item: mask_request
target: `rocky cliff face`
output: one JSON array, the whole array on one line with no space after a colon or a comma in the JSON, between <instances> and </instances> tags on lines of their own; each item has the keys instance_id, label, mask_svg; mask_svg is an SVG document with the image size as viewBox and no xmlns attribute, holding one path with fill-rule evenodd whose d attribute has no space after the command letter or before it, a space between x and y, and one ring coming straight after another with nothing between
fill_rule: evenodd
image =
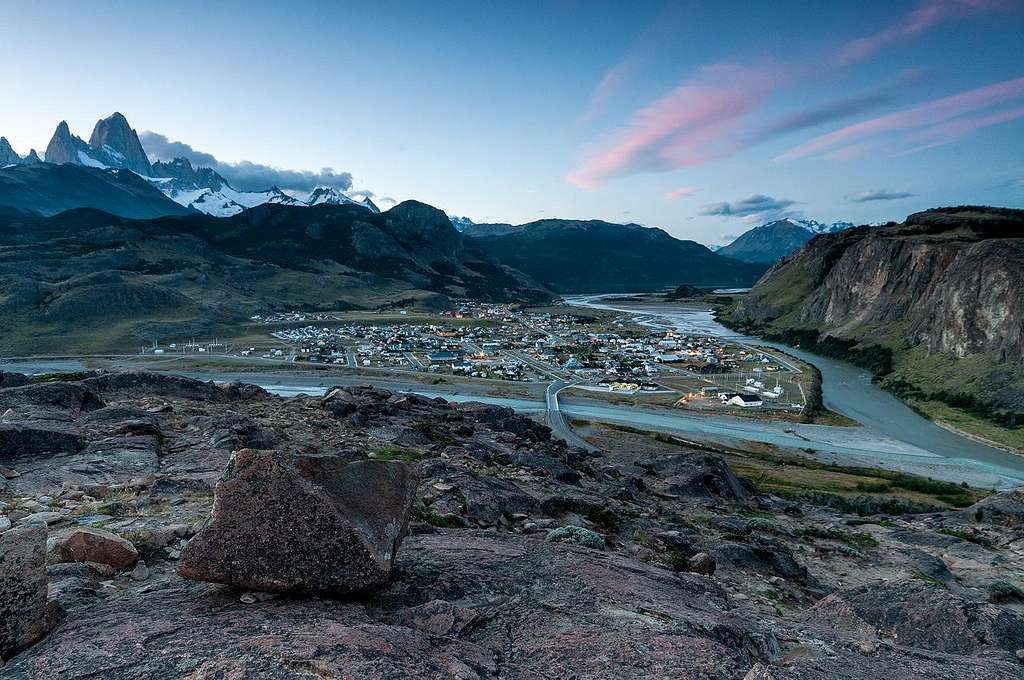
<instances>
[{"instance_id":1,"label":"rocky cliff face","mask_svg":"<svg viewBox=\"0 0 1024 680\"><path fill-rule=\"evenodd\" d=\"M97 122L89 141L89 145L95 149L104 151L114 160L121 161L115 166L130 170L144 176L152 176L152 171L149 161L136 133L121 113L116 112L110 116Z\"/></svg>"},{"instance_id":2,"label":"rocky cliff face","mask_svg":"<svg viewBox=\"0 0 1024 680\"><path fill-rule=\"evenodd\" d=\"M987 219L960 212L961 218L934 232L924 225L936 213L953 218L956 209L912 215L904 225L882 229L863 228L819 237L768 272L736 310L736 319L787 326L814 327L843 337L870 338L899 326L904 340L912 344L924 344L929 353L942 352L962 358L973 354L993 353L998 361L1024 363L1024 211L1019 211L1017 231L1010 223L1002 233L986 232Z\"/></svg>"},{"instance_id":3,"label":"rocky cliff face","mask_svg":"<svg viewBox=\"0 0 1024 680\"><path fill-rule=\"evenodd\" d=\"M10 165L17 164L21 164L22 160L20 156L14 151L5 137L0 137L0 168Z\"/></svg>"},{"instance_id":4,"label":"rocky cliff face","mask_svg":"<svg viewBox=\"0 0 1024 680\"><path fill-rule=\"evenodd\" d=\"M60 122L45 151L45 160L50 163L61 163L84 164L78 153L84 150L87 146L84 140L71 134L69 127L65 120Z\"/></svg>"},{"instance_id":5,"label":"rocky cliff face","mask_svg":"<svg viewBox=\"0 0 1024 680\"><path fill-rule=\"evenodd\" d=\"M889 348L894 354L893 389L902 394L909 385L915 397L963 405L990 417L994 408L1000 420L1013 425L1024 410L1024 270L1024 211L963 207L927 211L910 216L904 224L881 228L861 228L816 237L798 252L775 265L725 319L769 333L784 333L797 329L811 329L830 335Z\"/></svg>"}]
</instances>

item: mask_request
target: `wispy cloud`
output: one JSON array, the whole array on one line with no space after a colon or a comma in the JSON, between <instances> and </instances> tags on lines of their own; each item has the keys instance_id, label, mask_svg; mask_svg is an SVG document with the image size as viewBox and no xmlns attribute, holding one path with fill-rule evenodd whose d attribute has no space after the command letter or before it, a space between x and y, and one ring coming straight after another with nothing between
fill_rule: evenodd
<instances>
[{"instance_id":1,"label":"wispy cloud","mask_svg":"<svg viewBox=\"0 0 1024 680\"><path fill-rule=\"evenodd\" d=\"M793 215L793 211L788 209L797 202L789 199L780 199L761 194L754 194L745 198L730 202L718 202L701 206L698 214L708 216L739 217L745 222L750 223L765 222Z\"/></svg>"},{"instance_id":2,"label":"wispy cloud","mask_svg":"<svg viewBox=\"0 0 1024 680\"><path fill-rule=\"evenodd\" d=\"M847 201L859 203L877 201L883 201L898 200L913 197L914 194L907 192L893 192L882 189L874 190L861 192L846 196Z\"/></svg>"},{"instance_id":3,"label":"wispy cloud","mask_svg":"<svg viewBox=\"0 0 1024 680\"><path fill-rule=\"evenodd\" d=\"M792 160L816 155L896 132L926 129L966 114L1024 97L1024 78L1017 78L971 90L921 104L890 114L851 125L823 135L818 136L779 155L776 160ZM1006 115L975 120L972 126L967 126L967 131L1007 120ZM955 131L947 131L946 134L967 134L961 126ZM931 133L941 136L941 130ZM1021 113L1017 113L1011 117L1020 117Z\"/></svg>"},{"instance_id":4,"label":"wispy cloud","mask_svg":"<svg viewBox=\"0 0 1024 680\"><path fill-rule=\"evenodd\" d=\"M577 120L577 124L586 124L601 115L611 100L630 84L635 74L650 60L668 44L681 24L683 16L683 7L674 3L669 3L662 9L651 23L633 43L623 58L606 70L591 92L587 108Z\"/></svg>"},{"instance_id":5,"label":"wispy cloud","mask_svg":"<svg viewBox=\"0 0 1024 680\"><path fill-rule=\"evenodd\" d=\"M337 172L332 168L324 168L318 171L283 169L244 160L238 163L222 162L211 154L197 150L185 143L171 140L165 135L150 131L144 131L139 136L143 147L152 160L168 161L177 158L186 158L196 167L208 167L222 175L235 189L253 191L263 190L275 186L285 190L310 191L317 186L329 186L345 191L352 187L352 175L347 172Z\"/></svg>"},{"instance_id":6,"label":"wispy cloud","mask_svg":"<svg viewBox=\"0 0 1024 680\"><path fill-rule=\"evenodd\" d=\"M681 187L667 192L665 196L666 199L672 201L693 195L699 191L697 187L689 186Z\"/></svg>"},{"instance_id":7,"label":"wispy cloud","mask_svg":"<svg viewBox=\"0 0 1024 680\"><path fill-rule=\"evenodd\" d=\"M706 67L700 78L680 86L668 95L637 112L627 127L615 135L616 140L609 148L591 155L580 168L570 174L568 180L581 188L594 188L610 178L643 171L675 169L704 162L736 151L734 142L740 121L751 111L761 104L771 91L774 79L771 72L730 65Z\"/></svg>"},{"instance_id":8,"label":"wispy cloud","mask_svg":"<svg viewBox=\"0 0 1024 680\"><path fill-rule=\"evenodd\" d=\"M783 87L804 81L810 73L818 75L869 57L889 45L922 33L942 21L987 11L1005 4L999 0L927 0L877 33L851 41L831 55L806 63L797 62L761 67L750 67L726 63L703 67L697 77L685 81L668 94L636 111L626 125L604 138L585 155L580 165L566 176L569 182L583 189L594 189L610 179L642 172L675 170L720 159L776 137L858 115L890 102L891 92L883 89L821 104L755 128L751 123L754 114ZM630 57L606 73L591 99L604 99L606 89L627 79L636 66Z\"/></svg>"},{"instance_id":9,"label":"wispy cloud","mask_svg":"<svg viewBox=\"0 0 1024 680\"><path fill-rule=\"evenodd\" d=\"M867 59L888 46L916 36L942 22L964 17L998 8L1007 4L1004 0L924 0L913 10L888 26L873 34L850 41L837 53L838 64L845 65Z\"/></svg>"}]
</instances>

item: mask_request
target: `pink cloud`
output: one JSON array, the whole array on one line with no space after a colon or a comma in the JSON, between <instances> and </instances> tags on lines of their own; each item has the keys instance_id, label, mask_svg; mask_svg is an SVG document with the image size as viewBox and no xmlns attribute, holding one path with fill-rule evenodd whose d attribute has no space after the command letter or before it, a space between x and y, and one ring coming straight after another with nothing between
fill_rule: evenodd
<instances>
[{"instance_id":1,"label":"pink cloud","mask_svg":"<svg viewBox=\"0 0 1024 680\"><path fill-rule=\"evenodd\" d=\"M925 143L905 150L901 155L905 155L955 142L977 129L1008 122L1024 117L1024 107L1019 107L984 115L952 121L927 128L912 135L911 139Z\"/></svg>"},{"instance_id":2,"label":"pink cloud","mask_svg":"<svg viewBox=\"0 0 1024 680\"><path fill-rule=\"evenodd\" d=\"M698 187L686 186L670 191L665 194L665 199L672 201L693 195L698 192Z\"/></svg>"},{"instance_id":3,"label":"pink cloud","mask_svg":"<svg viewBox=\"0 0 1024 680\"><path fill-rule=\"evenodd\" d=\"M861 142L865 139L898 131L914 129L947 121L965 114L1018 98L1024 97L1024 78L1017 78L931 101L900 111L845 127L830 133L818 136L781 154L775 160L791 160L815 155L830 149Z\"/></svg>"},{"instance_id":4,"label":"pink cloud","mask_svg":"<svg viewBox=\"0 0 1024 680\"><path fill-rule=\"evenodd\" d=\"M822 104L753 130L750 117L784 84L803 80L870 57L884 47L919 34L942 21L987 11L1006 4L1011 0L926 0L883 31L851 41L831 57L804 63L795 62L757 69L724 64L705 67L699 77L677 87L674 91L635 112L629 122L611 135L609 147L586 154L582 165L568 174L567 181L583 189L593 189L613 178L640 172L673 170L693 166L728 156L768 139L861 113L886 102L886 92L878 91ZM913 127L922 124L900 123L898 115L935 117L936 110L916 112L912 109L820 136L779 156L783 160L827 151L837 158L854 157L872 146L854 142L868 135L871 124ZM633 56L606 73L593 94L585 119L632 76L639 64ZM949 102L948 107L972 110L969 102ZM855 145L850 150L835 150L845 142ZM983 99L986 93L979 91L965 94Z\"/></svg>"},{"instance_id":5,"label":"pink cloud","mask_svg":"<svg viewBox=\"0 0 1024 680\"><path fill-rule=\"evenodd\" d=\"M730 65L718 65L704 69L701 79L680 86L663 98L638 111L628 125L616 134L617 141L609 148L590 157L581 168L569 174L569 181L582 188L595 188L610 178L634 172L675 169L705 162L736 151L731 140L741 120L761 104L774 88L775 75L765 70L756 70Z\"/></svg>"},{"instance_id":6,"label":"pink cloud","mask_svg":"<svg viewBox=\"0 0 1024 680\"><path fill-rule=\"evenodd\" d=\"M913 37L943 21L987 11L1005 5L1004 0L924 0L917 7L894 24L874 34L857 39L847 43L837 56L838 64L845 65L869 58L885 47L905 39Z\"/></svg>"}]
</instances>

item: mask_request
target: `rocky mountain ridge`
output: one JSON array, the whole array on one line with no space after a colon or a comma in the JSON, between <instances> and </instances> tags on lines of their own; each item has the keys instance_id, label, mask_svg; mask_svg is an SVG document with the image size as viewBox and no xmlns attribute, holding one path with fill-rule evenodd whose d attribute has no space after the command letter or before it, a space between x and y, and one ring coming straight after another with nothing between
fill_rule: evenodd
<instances>
[{"instance_id":1,"label":"rocky mountain ridge","mask_svg":"<svg viewBox=\"0 0 1024 680\"><path fill-rule=\"evenodd\" d=\"M740 262L711 252L708 248L695 242L676 239L661 229L632 224L615 224L597 220L577 220L547 219L523 225L493 224L475 224L467 227L464 233L479 247L500 261L527 273L534 278L561 292L636 292L676 286L682 283L729 287L751 285L764 271L765 265Z\"/></svg>"},{"instance_id":2,"label":"rocky mountain ridge","mask_svg":"<svg viewBox=\"0 0 1024 680\"><path fill-rule=\"evenodd\" d=\"M229 329L256 313L275 310L372 308L396 304L435 309L450 306L452 298L504 301L544 301L551 293L521 273L495 262L463 239L440 210L410 200L379 215L357 205L325 205L305 207L266 204L229 218L216 218L197 213L156 219L130 220L91 210L70 211L48 218L18 216L0 217L0 280L7 295L0 301L0 347L15 354L47 347L49 351L135 345L173 336L214 333L221 323ZM106 173L68 166L51 166L59 171ZM147 182L130 173L143 186Z\"/></svg>"},{"instance_id":3,"label":"rocky mountain ridge","mask_svg":"<svg viewBox=\"0 0 1024 680\"><path fill-rule=\"evenodd\" d=\"M968 206L930 210L910 215L903 224L879 228L861 227L815 238L800 250L776 264L725 318L733 323L776 333L811 329L827 335L873 345L895 354L891 384L906 383L902 391L916 390L944 401L978 401L977 408L1007 422L1024 419L1024 293L1024 211Z\"/></svg>"}]
</instances>

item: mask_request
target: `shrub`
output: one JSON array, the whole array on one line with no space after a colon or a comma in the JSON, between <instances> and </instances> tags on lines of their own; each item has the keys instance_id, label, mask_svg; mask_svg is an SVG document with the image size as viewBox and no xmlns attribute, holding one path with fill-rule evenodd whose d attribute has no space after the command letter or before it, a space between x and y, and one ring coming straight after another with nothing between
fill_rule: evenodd
<instances>
[{"instance_id":1,"label":"shrub","mask_svg":"<svg viewBox=\"0 0 1024 680\"><path fill-rule=\"evenodd\" d=\"M551 542L558 542L574 544L601 550L605 548L605 542L603 537L599 534L591 530L576 526L570 525L557 528L548 533L547 540Z\"/></svg>"}]
</instances>

